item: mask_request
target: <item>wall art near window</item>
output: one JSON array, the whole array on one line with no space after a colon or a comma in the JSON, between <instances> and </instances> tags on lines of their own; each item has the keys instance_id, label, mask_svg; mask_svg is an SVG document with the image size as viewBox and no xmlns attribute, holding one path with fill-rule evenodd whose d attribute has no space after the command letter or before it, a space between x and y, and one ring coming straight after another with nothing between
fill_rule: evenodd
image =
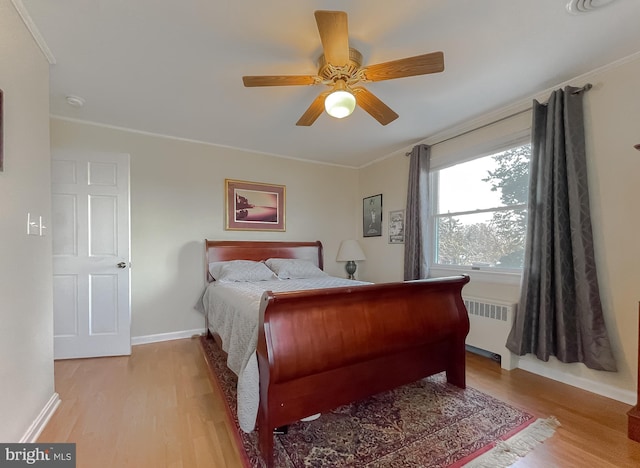
<instances>
[{"instance_id":1,"label":"wall art near window","mask_svg":"<svg viewBox=\"0 0 640 468\"><path fill-rule=\"evenodd\" d=\"M277 185L245 181L226 179L225 184L226 230L233 230L285 231L285 207L286 187L282 185Z\"/></svg>"},{"instance_id":2,"label":"wall art near window","mask_svg":"<svg viewBox=\"0 0 640 468\"><path fill-rule=\"evenodd\" d=\"M404 242L405 210L398 210L394 211L389 211L389 225L388 229L389 241L387 241L391 244L403 244Z\"/></svg>"},{"instance_id":3,"label":"wall art near window","mask_svg":"<svg viewBox=\"0 0 640 468\"><path fill-rule=\"evenodd\" d=\"M0 172L4 171L3 164L3 92L0 88Z\"/></svg>"},{"instance_id":4,"label":"wall art near window","mask_svg":"<svg viewBox=\"0 0 640 468\"><path fill-rule=\"evenodd\" d=\"M363 199L363 237L369 237L382 236L382 194L371 196Z\"/></svg>"}]
</instances>

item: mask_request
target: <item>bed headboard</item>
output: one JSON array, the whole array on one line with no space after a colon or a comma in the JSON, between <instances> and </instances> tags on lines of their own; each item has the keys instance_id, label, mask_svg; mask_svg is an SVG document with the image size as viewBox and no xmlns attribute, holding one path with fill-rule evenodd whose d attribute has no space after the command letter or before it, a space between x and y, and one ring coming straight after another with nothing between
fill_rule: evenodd
<instances>
[{"instance_id":1,"label":"bed headboard","mask_svg":"<svg viewBox=\"0 0 640 468\"><path fill-rule=\"evenodd\" d=\"M321 269L323 269L323 249L320 241L308 242L266 241L233 241L226 240L218 241L205 239L205 266L207 283L213 281L208 269L208 264L212 262L234 260L245 260L262 261L271 258L288 258L305 259L311 261Z\"/></svg>"}]
</instances>

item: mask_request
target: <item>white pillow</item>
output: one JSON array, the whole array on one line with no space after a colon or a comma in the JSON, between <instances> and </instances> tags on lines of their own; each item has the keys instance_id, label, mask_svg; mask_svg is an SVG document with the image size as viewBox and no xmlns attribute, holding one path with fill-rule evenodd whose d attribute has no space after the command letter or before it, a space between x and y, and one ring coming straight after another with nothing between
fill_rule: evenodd
<instances>
[{"instance_id":1,"label":"white pillow","mask_svg":"<svg viewBox=\"0 0 640 468\"><path fill-rule=\"evenodd\" d=\"M209 263L209 271L211 275L216 281L225 282L247 282L271 280L277 280L276 275L264 263L247 260L233 260L231 261L225 261Z\"/></svg>"},{"instance_id":2,"label":"white pillow","mask_svg":"<svg viewBox=\"0 0 640 468\"><path fill-rule=\"evenodd\" d=\"M315 265L310 260L298 259L270 258L264 262L280 279L300 279L329 276L323 271Z\"/></svg>"}]
</instances>

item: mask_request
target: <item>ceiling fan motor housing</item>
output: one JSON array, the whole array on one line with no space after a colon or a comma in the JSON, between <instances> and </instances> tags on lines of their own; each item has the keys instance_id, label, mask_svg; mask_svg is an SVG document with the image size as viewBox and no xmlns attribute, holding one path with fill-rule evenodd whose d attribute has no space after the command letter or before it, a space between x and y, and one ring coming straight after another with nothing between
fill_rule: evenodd
<instances>
[{"instance_id":1,"label":"ceiling fan motor housing","mask_svg":"<svg viewBox=\"0 0 640 468\"><path fill-rule=\"evenodd\" d=\"M354 79L358 71L362 67L363 58L361 53L357 49L349 47L349 60L344 66L338 66L327 63L324 53L318 58L318 75L328 81L334 81L341 79L347 82Z\"/></svg>"}]
</instances>

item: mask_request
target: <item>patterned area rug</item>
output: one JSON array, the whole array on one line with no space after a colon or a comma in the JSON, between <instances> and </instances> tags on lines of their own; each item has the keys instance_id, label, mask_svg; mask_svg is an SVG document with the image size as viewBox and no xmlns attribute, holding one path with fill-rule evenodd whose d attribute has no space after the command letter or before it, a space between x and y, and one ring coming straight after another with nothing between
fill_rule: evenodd
<instances>
[{"instance_id":1,"label":"patterned area rug","mask_svg":"<svg viewBox=\"0 0 640 468\"><path fill-rule=\"evenodd\" d=\"M287 434L274 436L276 466L286 468L321 467L460 467L473 460L473 466L507 466L531 449L529 442L520 454L506 445L501 447L508 457L501 465L494 459L479 463L489 450L533 423L537 419L532 415L469 387L463 390L447 383L442 373L350 405L343 406L311 422L300 422L290 425ZM258 448L257 430L247 435L238 428L236 412L236 376L225 365L226 357L213 340L201 337L201 345L212 375L225 397L229 413L238 431L238 439L245 452L247 467L265 467ZM553 433L554 419L551 430L537 439L538 443Z\"/></svg>"}]
</instances>

